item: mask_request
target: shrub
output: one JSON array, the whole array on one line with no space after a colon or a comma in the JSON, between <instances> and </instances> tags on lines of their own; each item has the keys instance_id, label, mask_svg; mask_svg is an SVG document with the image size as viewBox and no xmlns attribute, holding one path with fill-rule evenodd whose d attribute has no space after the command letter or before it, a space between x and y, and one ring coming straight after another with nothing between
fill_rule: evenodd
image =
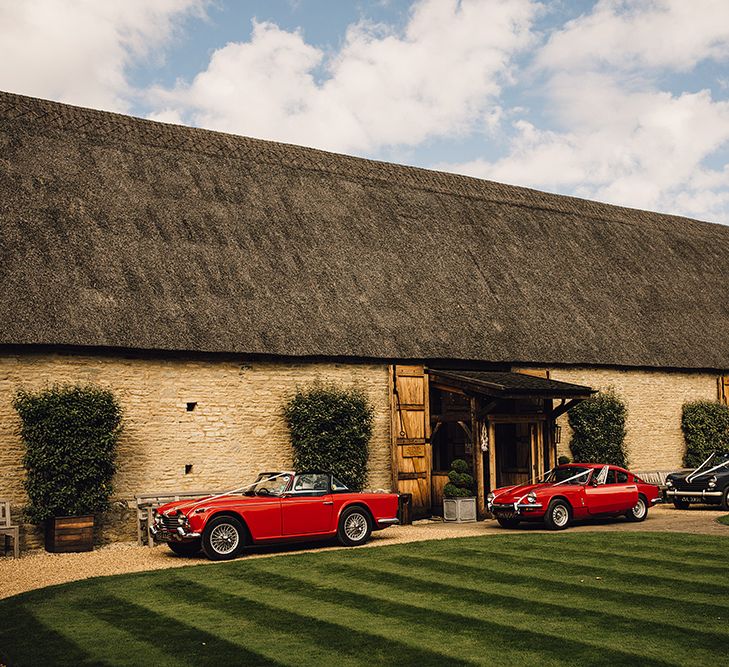
<instances>
[{"instance_id":1,"label":"shrub","mask_svg":"<svg viewBox=\"0 0 729 667\"><path fill-rule=\"evenodd\" d=\"M24 462L27 473L25 487L30 500L25 513L30 521L37 523L56 516L76 516L96 513L108 510L115 467L115 449L121 430L122 409L110 391L94 386L55 385L51 388L34 393L20 389L15 395L13 405L21 417L20 435L26 447Z\"/></svg>"},{"instance_id":2,"label":"shrub","mask_svg":"<svg viewBox=\"0 0 729 667\"><path fill-rule=\"evenodd\" d=\"M729 452L729 407L718 402L704 401L696 401L683 404L681 425L686 446L684 458L684 466L691 468L697 468L713 451Z\"/></svg>"},{"instance_id":3,"label":"shrub","mask_svg":"<svg viewBox=\"0 0 729 667\"><path fill-rule=\"evenodd\" d=\"M571 461L570 457L563 455L558 457L558 465L565 465L570 463Z\"/></svg>"},{"instance_id":4,"label":"shrub","mask_svg":"<svg viewBox=\"0 0 729 667\"><path fill-rule=\"evenodd\" d=\"M445 498L469 497L473 496L474 478L468 473L469 469L467 462L461 459L454 459L451 465L451 469L448 476L450 481L444 486L443 493Z\"/></svg>"},{"instance_id":5,"label":"shrub","mask_svg":"<svg viewBox=\"0 0 729 667\"><path fill-rule=\"evenodd\" d=\"M374 412L364 392L358 389L342 389L332 385L317 385L304 389L297 389L295 396L284 406L284 415L291 434L291 439L294 452L294 466L297 471L317 471L330 472L352 489L361 490L366 484L369 443L372 435Z\"/></svg>"},{"instance_id":6,"label":"shrub","mask_svg":"<svg viewBox=\"0 0 729 667\"><path fill-rule=\"evenodd\" d=\"M627 468L627 459L624 445L626 410L624 403L614 390L610 388L582 402L568 412L568 421L573 433L570 444L570 448L575 462L605 463Z\"/></svg>"}]
</instances>

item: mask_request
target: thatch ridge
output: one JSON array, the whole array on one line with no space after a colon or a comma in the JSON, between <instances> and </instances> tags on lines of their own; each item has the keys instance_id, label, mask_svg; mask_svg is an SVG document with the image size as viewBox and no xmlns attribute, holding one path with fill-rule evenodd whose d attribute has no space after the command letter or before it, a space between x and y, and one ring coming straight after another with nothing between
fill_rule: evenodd
<instances>
[{"instance_id":1,"label":"thatch ridge","mask_svg":"<svg viewBox=\"0 0 729 667\"><path fill-rule=\"evenodd\" d=\"M307 356L356 356L372 358L422 358L714 368L729 368L729 307L725 296L729 229L722 226L450 174L329 153L325 151L134 118L0 92L0 190L2 211L0 273L7 287L0 299L0 344L73 345Z\"/></svg>"}]
</instances>

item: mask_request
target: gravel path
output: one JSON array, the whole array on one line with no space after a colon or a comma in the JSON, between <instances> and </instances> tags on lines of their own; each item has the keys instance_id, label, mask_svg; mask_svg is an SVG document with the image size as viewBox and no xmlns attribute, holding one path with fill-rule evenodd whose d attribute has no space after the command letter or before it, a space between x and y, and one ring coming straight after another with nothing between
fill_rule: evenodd
<instances>
[{"instance_id":1,"label":"gravel path","mask_svg":"<svg viewBox=\"0 0 729 667\"><path fill-rule=\"evenodd\" d=\"M165 546L152 548L140 547L133 543L117 543L87 553L69 554L50 554L43 551L31 552L16 560L9 557L0 558L0 599L30 590L91 577L204 564L211 563L204 558L188 558L176 556ZM666 505L651 509L649 517L644 523L633 523L620 519L600 520L571 527L567 532L588 531L658 531L694 533L729 536L729 527L718 523L715 519L727 513L698 507L680 512ZM458 524L427 520L417 522L411 526L395 526L374 534L366 548L426 540L489 535L504 535L506 531L494 521L466 524ZM319 545L278 546L252 549L247 558L282 556L287 554L343 548L330 542ZM528 524L513 531L514 534L529 532L544 532L541 524Z\"/></svg>"}]
</instances>

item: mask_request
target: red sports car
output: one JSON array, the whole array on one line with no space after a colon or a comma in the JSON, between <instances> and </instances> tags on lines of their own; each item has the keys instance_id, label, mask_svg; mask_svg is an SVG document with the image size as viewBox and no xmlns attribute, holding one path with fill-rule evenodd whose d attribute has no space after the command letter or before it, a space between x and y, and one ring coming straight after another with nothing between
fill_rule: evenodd
<instances>
[{"instance_id":1,"label":"red sports car","mask_svg":"<svg viewBox=\"0 0 729 667\"><path fill-rule=\"evenodd\" d=\"M329 473L297 473L285 471L261 473L253 484L233 492L192 500L176 501L159 507L155 512L151 532L155 541L166 542L175 554L192 555L202 550L212 560L234 559L246 545L336 537L343 545L356 546L366 543L373 530L380 530L398 522L398 494L353 492Z\"/></svg>"},{"instance_id":2,"label":"red sports car","mask_svg":"<svg viewBox=\"0 0 729 667\"><path fill-rule=\"evenodd\" d=\"M630 521L643 521L647 516L649 507L661 500L659 487L644 482L632 473L622 468L608 465L583 463L562 465L553 469L538 483L500 488L488 495L488 509L501 526L508 528L515 527L522 521L543 521L550 530L560 530L566 528L572 521L597 517L625 515Z\"/></svg>"}]
</instances>

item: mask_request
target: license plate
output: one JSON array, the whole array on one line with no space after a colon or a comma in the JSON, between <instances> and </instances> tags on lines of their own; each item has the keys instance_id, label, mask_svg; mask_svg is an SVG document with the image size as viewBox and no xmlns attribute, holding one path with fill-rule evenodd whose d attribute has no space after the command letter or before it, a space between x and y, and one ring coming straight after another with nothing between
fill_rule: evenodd
<instances>
[{"instance_id":1,"label":"license plate","mask_svg":"<svg viewBox=\"0 0 729 667\"><path fill-rule=\"evenodd\" d=\"M493 513L496 518L511 519L517 518L517 513L513 511L499 510L494 510Z\"/></svg>"}]
</instances>

